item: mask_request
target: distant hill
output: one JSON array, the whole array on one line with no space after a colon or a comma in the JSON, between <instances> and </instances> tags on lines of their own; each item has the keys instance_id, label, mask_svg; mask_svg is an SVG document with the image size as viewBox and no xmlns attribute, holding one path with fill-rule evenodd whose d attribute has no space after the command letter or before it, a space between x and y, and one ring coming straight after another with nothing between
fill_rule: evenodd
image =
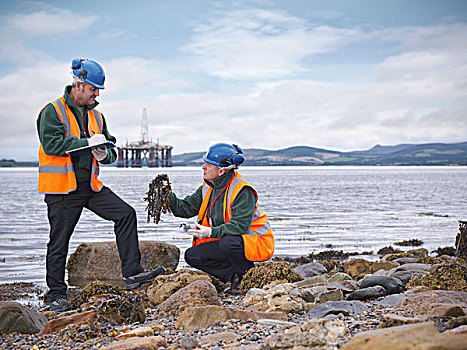
<instances>
[{"instance_id":1,"label":"distant hill","mask_svg":"<svg viewBox=\"0 0 467 350\"><path fill-rule=\"evenodd\" d=\"M440 143L414 144L403 144L392 146L385 146L377 145L368 150L348 152L342 152L305 146L298 146L277 150L251 149L244 149L245 165L255 166L260 165L276 166L291 165L467 165L467 142L450 144ZM203 165L202 157L204 152L193 152L173 156L172 162L174 166Z\"/></svg>"},{"instance_id":2,"label":"distant hill","mask_svg":"<svg viewBox=\"0 0 467 350\"><path fill-rule=\"evenodd\" d=\"M20 161L18 161L18 162L13 159L1 159L0 162L0 167L34 167L38 166L38 162Z\"/></svg>"},{"instance_id":3,"label":"distant hill","mask_svg":"<svg viewBox=\"0 0 467 350\"><path fill-rule=\"evenodd\" d=\"M278 150L254 149L244 149L245 159L244 165L255 166L273 166L296 165L302 166L319 165L467 165L467 142L461 143L449 143L403 144L391 146L376 145L370 149L350 152L342 152L306 146L296 146ZM172 155L172 162L174 166L198 166L203 164L202 158L204 151ZM17 162L12 159L1 159L0 167L36 167L38 162Z\"/></svg>"}]
</instances>

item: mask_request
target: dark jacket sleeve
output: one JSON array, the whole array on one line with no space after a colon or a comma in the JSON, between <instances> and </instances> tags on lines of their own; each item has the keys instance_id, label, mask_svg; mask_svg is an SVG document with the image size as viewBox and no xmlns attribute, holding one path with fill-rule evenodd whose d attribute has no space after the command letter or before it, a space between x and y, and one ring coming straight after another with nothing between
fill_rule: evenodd
<instances>
[{"instance_id":1,"label":"dark jacket sleeve","mask_svg":"<svg viewBox=\"0 0 467 350\"><path fill-rule=\"evenodd\" d=\"M210 236L212 238L221 238L226 235L239 235L247 233L249 230L251 225L256 204L256 197L250 187L244 187L238 194L231 208L232 214L231 220L227 223L218 226L212 227L212 232Z\"/></svg>"},{"instance_id":2,"label":"dark jacket sleeve","mask_svg":"<svg viewBox=\"0 0 467 350\"><path fill-rule=\"evenodd\" d=\"M37 128L40 142L46 154L57 156L66 156L66 151L80 147L87 146L87 142L86 138L79 139L75 137L65 137L65 126L60 120L53 105L49 103L40 114L37 120Z\"/></svg>"},{"instance_id":3,"label":"dark jacket sleeve","mask_svg":"<svg viewBox=\"0 0 467 350\"><path fill-rule=\"evenodd\" d=\"M174 216L185 218L190 218L197 215L201 206L202 202L202 186L200 186L194 193L188 196L183 199L179 199L172 191L171 196L171 201L170 208Z\"/></svg>"}]
</instances>

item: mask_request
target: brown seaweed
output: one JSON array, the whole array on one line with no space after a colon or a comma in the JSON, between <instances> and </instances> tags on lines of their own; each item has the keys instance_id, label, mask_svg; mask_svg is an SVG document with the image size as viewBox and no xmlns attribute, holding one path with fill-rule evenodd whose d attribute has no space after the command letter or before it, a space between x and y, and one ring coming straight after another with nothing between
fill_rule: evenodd
<instances>
[{"instance_id":1,"label":"brown seaweed","mask_svg":"<svg viewBox=\"0 0 467 350\"><path fill-rule=\"evenodd\" d=\"M149 184L149 189L146 193L147 197L143 199L148 202L146 209L148 213L147 218L147 224L151 221L152 216L154 223L158 224L160 220L161 213L172 213L169 206L171 202L171 188L168 175L166 174L158 174Z\"/></svg>"}]
</instances>

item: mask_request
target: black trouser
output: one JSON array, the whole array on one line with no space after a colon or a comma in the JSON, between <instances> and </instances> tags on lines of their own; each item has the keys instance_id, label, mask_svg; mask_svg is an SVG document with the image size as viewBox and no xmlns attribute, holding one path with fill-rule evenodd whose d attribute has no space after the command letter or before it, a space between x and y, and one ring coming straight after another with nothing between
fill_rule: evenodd
<instances>
[{"instance_id":1,"label":"black trouser","mask_svg":"<svg viewBox=\"0 0 467 350\"><path fill-rule=\"evenodd\" d=\"M137 220L135 210L108 188L104 186L100 192L94 192L88 182L79 182L76 190L67 194L46 194L45 199L48 209L48 216L50 227L50 235L47 247L46 268L46 281L49 288L48 299L53 300L60 296L66 296L67 286L64 281L66 257L67 257L70 238L84 208L88 209L104 219L113 221L117 245L121 262L122 273L124 277L140 273L144 270L140 264L141 257L137 233Z\"/></svg>"},{"instance_id":2,"label":"black trouser","mask_svg":"<svg viewBox=\"0 0 467 350\"><path fill-rule=\"evenodd\" d=\"M212 241L208 242L188 248L185 252L185 261L191 266L207 273L226 283L236 274L241 280L243 276L250 268L254 267L254 263L246 259L244 251L244 243L241 236L227 235L216 241Z\"/></svg>"}]
</instances>

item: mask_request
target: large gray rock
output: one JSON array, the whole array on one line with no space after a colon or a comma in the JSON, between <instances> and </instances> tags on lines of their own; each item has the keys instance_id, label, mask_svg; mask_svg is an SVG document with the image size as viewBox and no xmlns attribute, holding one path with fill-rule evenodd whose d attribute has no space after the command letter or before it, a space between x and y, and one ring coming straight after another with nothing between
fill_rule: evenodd
<instances>
[{"instance_id":1,"label":"large gray rock","mask_svg":"<svg viewBox=\"0 0 467 350\"><path fill-rule=\"evenodd\" d=\"M41 332L47 322L44 316L38 312L29 308L28 308L17 302L6 302L1 304L0 309L0 334L5 334L14 332L30 334Z\"/></svg>"},{"instance_id":2,"label":"large gray rock","mask_svg":"<svg viewBox=\"0 0 467 350\"><path fill-rule=\"evenodd\" d=\"M121 263L115 241L109 242L82 243L70 257L67 264L69 282L87 280L122 280ZM141 264L144 268L152 270L159 266L174 270L178 267L180 252L179 248L174 245L155 241L140 241L139 245L141 253Z\"/></svg>"},{"instance_id":3,"label":"large gray rock","mask_svg":"<svg viewBox=\"0 0 467 350\"><path fill-rule=\"evenodd\" d=\"M369 287L360 289L351 293L347 296L347 300L358 300L363 301L367 300L381 297L386 295L386 291L383 286L376 285L378 286Z\"/></svg>"},{"instance_id":4,"label":"large gray rock","mask_svg":"<svg viewBox=\"0 0 467 350\"><path fill-rule=\"evenodd\" d=\"M345 315L358 315L370 311L366 305L359 301L330 301L325 303L318 305L306 313L307 318L322 318L329 314L337 314L341 313Z\"/></svg>"},{"instance_id":5,"label":"large gray rock","mask_svg":"<svg viewBox=\"0 0 467 350\"><path fill-rule=\"evenodd\" d=\"M324 274L328 272L326 268L322 265L318 263L310 263L298 266L293 270L297 273L304 278L313 277L315 276Z\"/></svg>"},{"instance_id":6,"label":"large gray rock","mask_svg":"<svg viewBox=\"0 0 467 350\"><path fill-rule=\"evenodd\" d=\"M360 284L361 289L369 287L377 286L377 285L381 286L385 289L387 294L394 294L402 292L404 286L402 282L398 278L386 276L367 275L363 279Z\"/></svg>"}]
</instances>

